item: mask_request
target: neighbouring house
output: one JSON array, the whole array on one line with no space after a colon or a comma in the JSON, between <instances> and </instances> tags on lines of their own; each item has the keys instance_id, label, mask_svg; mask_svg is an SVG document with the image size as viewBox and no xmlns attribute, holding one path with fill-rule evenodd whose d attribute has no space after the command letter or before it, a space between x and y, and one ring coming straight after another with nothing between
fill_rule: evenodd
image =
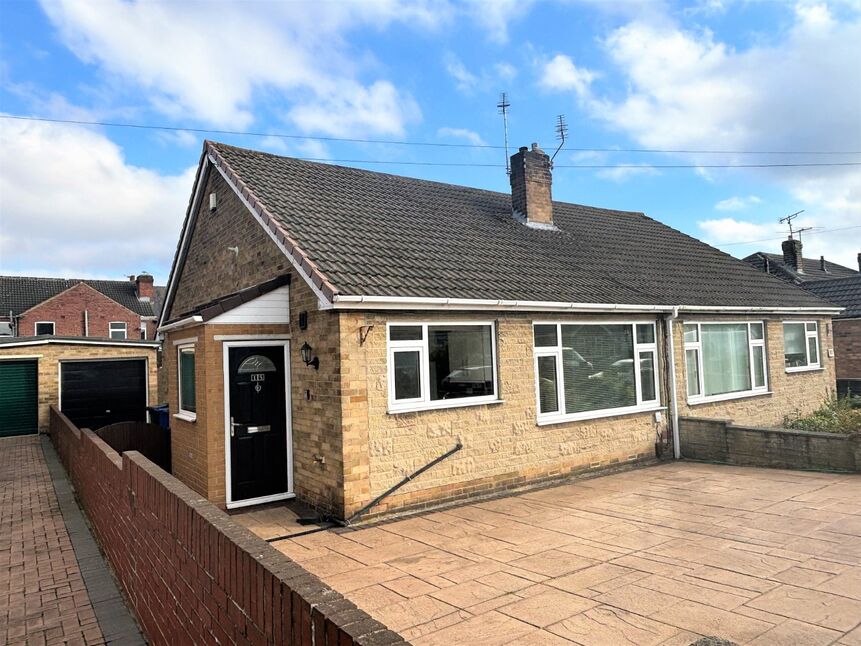
<instances>
[{"instance_id":1,"label":"neighbouring house","mask_svg":"<svg viewBox=\"0 0 861 646\"><path fill-rule=\"evenodd\" d=\"M551 159L535 145L511 156L511 193L501 193L288 158L205 141L160 320L172 420L173 474L210 500L227 508L297 497L340 518L348 518L382 495L369 514L415 508L654 458L656 452L677 451L678 415L775 425L789 412L809 412L820 404L834 378L830 318L841 310L808 292L763 273L645 215L553 201ZM806 356L788 358L784 340L802 330ZM389 496L392 487L429 463L434 465Z\"/></svg>"},{"instance_id":2,"label":"neighbouring house","mask_svg":"<svg viewBox=\"0 0 861 646\"><path fill-rule=\"evenodd\" d=\"M0 276L0 436L26 434L47 430L49 405L56 404L79 425L95 429L113 422L146 420L146 405L158 403L157 355L160 343L156 341L156 327L165 288L154 286L152 275L141 274L122 281Z\"/></svg>"},{"instance_id":3,"label":"neighbouring house","mask_svg":"<svg viewBox=\"0 0 861 646\"><path fill-rule=\"evenodd\" d=\"M861 396L861 273L849 277L823 281L817 281L804 284L805 288L820 297L841 307L845 310L833 318L833 330L837 391L841 394L852 393Z\"/></svg>"},{"instance_id":4,"label":"neighbouring house","mask_svg":"<svg viewBox=\"0 0 861 646\"><path fill-rule=\"evenodd\" d=\"M836 386L838 394L850 392L861 394L861 272L861 252L858 256L859 271L826 260L823 256L818 260L803 258L801 240L791 238L782 242L783 256L761 252L748 256L744 260L759 269L799 286L844 309L840 314L834 316L833 328ZM801 357L805 340L798 330L788 342L795 350L794 355Z\"/></svg>"},{"instance_id":5,"label":"neighbouring house","mask_svg":"<svg viewBox=\"0 0 861 646\"><path fill-rule=\"evenodd\" d=\"M141 273L124 281L7 276L0 276L0 336L24 337L45 335L152 340L156 338L156 325L165 291L164 287L154 285L153 276Z\"/></svg>"}]
</instances>

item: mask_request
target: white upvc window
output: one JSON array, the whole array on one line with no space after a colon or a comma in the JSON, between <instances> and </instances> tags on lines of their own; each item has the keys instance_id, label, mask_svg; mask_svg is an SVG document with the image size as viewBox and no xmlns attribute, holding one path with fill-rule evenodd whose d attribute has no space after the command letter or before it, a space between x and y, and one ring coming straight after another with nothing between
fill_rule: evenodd
<instances>
[{"instance_id":1,"label":"white upvc window","mask_svg":"<svg viewBox=\"0 0 861 646\"><path fill-rule=\"evenodd\" d=\"M196 366L195 345L191 343L177 346L178 405L180 418L193 422L196 418Z\"/></svg>"},{"instance_id":2,"label":"white upvc window","mask_svg":"<svg viewBox=\"0 0 861 646\"><path fill-rule=\"evenodd\" d=\"M538 424L546 424L624 414L660 408L657 347L655 322L645 322L585 322L581 323L535 322L533 326L537 414Z\"/></svg>"},{"instance_id":3,"label":"white upvc window","mask_svg":"<svg viewBox=\"0 0 861 646\"><path fill-rule=\"evenodd\" d=\"M498 402L495 325L491 322L470 322L436 323L417 322L413 323L388 323L387 328L388 352L388 391L389 413L402 412Z\"/></svg>"},{"instance_id":4,"label":"white upvc window","mask_svg":"<svg viewBox=\"0 0 861 646\"><path fill-rule=\"evenodd\" d=\"M796 372L808 370L815 370L821 368L819 340L819 330L817 321L785 321L783 325L784 339L784 358L786 372Z\"/></svg>"},{"instance_id":5,"label":"white upvc window","mask_svg":"<svg viewBox=\"0 0 861 646\"><path fill-rule=\"evenodd\" d=\"M45 335L55 335L55 322L51 321L41 321L35 323L34 332L36 336Z\"/></svg>"},{"instance_id":6,"label":"white upvc window","mask_svg":"<svg viewBox=\"0 0 861 646\"><path fill-rule=\"evenodd\" d=\"M124 322L109 322L109 338L114 339L127 339L127 324Z\"/></svg>"},{"instance_id":7,"label":"white upvc window","mask_svg":"<svg viewBox=\"0 0 861 646\"><path fill-rule=\"evenodd\" d=\"M767 364L765 345L765 327L763 321L743 322L686 322L683 327L687 390L688 402L692 404L713 401L717 401L768 393Z\"/></svg>"}]
</instances>

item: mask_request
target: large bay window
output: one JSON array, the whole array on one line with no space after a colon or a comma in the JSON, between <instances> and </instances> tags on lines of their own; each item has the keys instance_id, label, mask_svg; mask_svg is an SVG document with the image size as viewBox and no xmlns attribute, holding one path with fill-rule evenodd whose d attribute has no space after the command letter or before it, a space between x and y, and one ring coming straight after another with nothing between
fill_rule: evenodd
<instances>
[{"instance_id":1,"label":"large bay window","mask_svg":"<svg viewBox=\"0 0 861 646\"><path fill-rule=\"evenodd\" d=\"M787 372L817 369L820 368L818 324L814 322L785 322L783 326L784 336L784 353L785 367Z\"/></svg>"},{"instance_id":2,"label":"large bay window","mask_svg":"<svg viewBox=\"0 0 861 646\"><path fill-rule=\"evenodd\" d=\"M446 324L417 323L413 324L389 324L388 329L389 408L393 413L426 408L437 408L493 402L497 400L494 325L490 323L468 323Z\"/></svg>"},{"instance_id":3,"label":"large bay window","mask_svg":"<svg viewBox=\"0 0 861 646\"><path fill-rule=\"evenodd\" d=\"M627 413L659 406L656 334L654 322L644 323L536 323L533 328L538 416L539 424Z\"/></svg>"},{"instance_id":4,"label":"large bay window","mask_svg":"<svg viewBox=\"0 0 861 646\"><path fill-rule=\"evenodd\" d=\"M684 343L687 393L689 402L718 400L767 392L767 372L764 331L764 324L760 322L734 322L730 323L684 323Z\"/></svg>"}]
</instances>

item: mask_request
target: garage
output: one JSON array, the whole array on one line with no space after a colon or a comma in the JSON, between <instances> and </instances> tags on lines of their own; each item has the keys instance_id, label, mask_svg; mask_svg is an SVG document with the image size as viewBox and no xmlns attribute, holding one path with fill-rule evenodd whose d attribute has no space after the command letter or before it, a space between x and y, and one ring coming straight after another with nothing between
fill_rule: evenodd
<instances>
[{"instance_id":1,"label":"garage","mask_svg":"<svg viewBox=\"0 0 861 646\"><path fill-rule=\"evenodd\" d=\"M45 433L49 431L50 407L58 407L76 424L94 430L118 421L145 421L147 403L156 403L158 378L157 370L159 341L104 339L81 337L41 336L37 337L0 337L0 437L38 432Z\"/></svg>"},{"instance_id":2,"label":"garage","mask_svg":"<svg viewBox=\"0 0 861 646\"><path fill-rule=\"evenodd\" d=\"M147 370L146 361L142 359L128 360L111 360L65 361L60 362L60 409L77 427L97 429L112 423L126 421L146 421L147 391Z\"/></svg>"},{"instance_id":3,"label":"garage","mask_svg":"<svg viewBox=\"0 0 861 646\"><path fill-rule=\"evenodd\" d=\"M38 433L38 366L36 360L0 360L0 437L6 437Z\"/></svg>"}]
</instances>

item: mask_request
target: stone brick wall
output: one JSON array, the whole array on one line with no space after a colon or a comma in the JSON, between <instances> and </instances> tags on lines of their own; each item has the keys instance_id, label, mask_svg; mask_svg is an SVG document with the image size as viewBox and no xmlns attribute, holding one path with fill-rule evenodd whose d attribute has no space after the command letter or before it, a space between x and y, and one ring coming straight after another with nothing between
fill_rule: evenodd
<instances>
[{"instance_id":1,"label":"stone brick wall","mask_svg":"<svg viewBox=\"0 0 861 646\"><path fill-rule=\"evenodd\" d=\"M850 379L861 380L861 319L834 319L833 326L836 372L836 379Z\"/></svg>"},{"instance_id":2,"label":"stone brick wall","mask_svg":"<svg viewBox=\"0 0 861 646\"><path fill-rule=\"evenodd\" d=\"M207 302L287 273L291 266L289 261L238 198L216 169L211 169L204 191L181 277L168 315L165 320L171 320ZM210 213L208 195L216 192L218 207L214 213ZM238 255L228 247L239 247Z\"/></svg>"},{"instance_id":3,"label":"stone brick wall","mask_svg":"<svg viewBox=\"0 0 861 646\"><path fill-rule=\"evenodd\" d=\"M731 420L735 423L765 426L777 426L782 424L785 416L807 415L818 407L835 387L834 359L828 357L828 349L834 347L830 332L831 320L827 318L817 319L819 323L821 370L787 373L784 366L783 322L793 317L737 317L699 316L678 319L674 329L675 351L679 409L679 415L684 416ZM766 321L767 382L771 393L719 402L689 404L687 399L685 358L683 342L683 324L685 320L704 322L711 321L746 320Z\"/></svg>"},{"instance_id":4,"label":"stone brick wall","mask_svg":"<svg viewBox=\"0 0 861 646\"><path fill-rule=\"evenodd\" d=\"M654 458L657 435L665 430L666 414L659 423L652 412L541 426L537 426L533 356L532 315L510 313L463 314L458 312L394 313L344 313L340 314L341 365L345 474L345 510L347 516L412 472L453 447L460 438L464 448L399 491L373 510L373 514L465 497L497 490L521 487L529 483L564 477L573 473ZM497 327L501 403L408 413L388 414L386 323L416 321L495 320ZM363 345L358 342L360 326L374 325ZM542 315L541 320L577 321L577 317ZM611 317L589 316L589 320L603 319L613 321Z\"/></svg>"},{"instance_id":5,"label":"stone brick wall","mask_svg":"<svg viewBox=\"0 0 861 646\"><path fill-rule=\"evenodd\" d=\"M55 322L55 335L62 336L85 336L84 312L88 312L88 337L109 337L109 322L126 322L127 339L139 340L142 322L140 315L126 308L84 283L79 284L37 305L21 314L18 320L18 336L34 336L36 322Z\"/></svg>"},{"instance_id":6,"label":"stone brick wall","mask_svg":"<svg viewBox=\"0 0 861 646\"><path fill-rule=\"evenodd\" d=\"M775 428L760 428L734 425L722 420L684 417L680 419L681 446L685 458L749 466L815 470L842 471L861 471L861 434L808 433Z\"/></svg>"},{"instance_id":7,"label":"stone brick wall","mask_svg":"<svg viewBox=\"0 0 861 646\"><path fill-rule=\"evenodd\" d=\"M0 348L0 360L16 358L30 358L38 360L38 424L40 432L47 432L49 420L49 406L59 404L59 361L69 361L99 359L147 359L149 402L154 402L157 396L156 349L147 347L128 347L110 346L45 344L34 346Z\"/></svg>"},{"instance_id":8,"label":"stone brick wall","mask_svg":"<svg viewBox=\"0 0 861 646\"><path fill-rule=\"evenodd\" d=\"M141 626L147 641L155 646L181 644L348 646L355 644L387 646L407 643L315 577L136 452L119 455L92 432L79 430L53 407L51 413L51 436L93 530Z\"/></svg>"}]
</instances>

